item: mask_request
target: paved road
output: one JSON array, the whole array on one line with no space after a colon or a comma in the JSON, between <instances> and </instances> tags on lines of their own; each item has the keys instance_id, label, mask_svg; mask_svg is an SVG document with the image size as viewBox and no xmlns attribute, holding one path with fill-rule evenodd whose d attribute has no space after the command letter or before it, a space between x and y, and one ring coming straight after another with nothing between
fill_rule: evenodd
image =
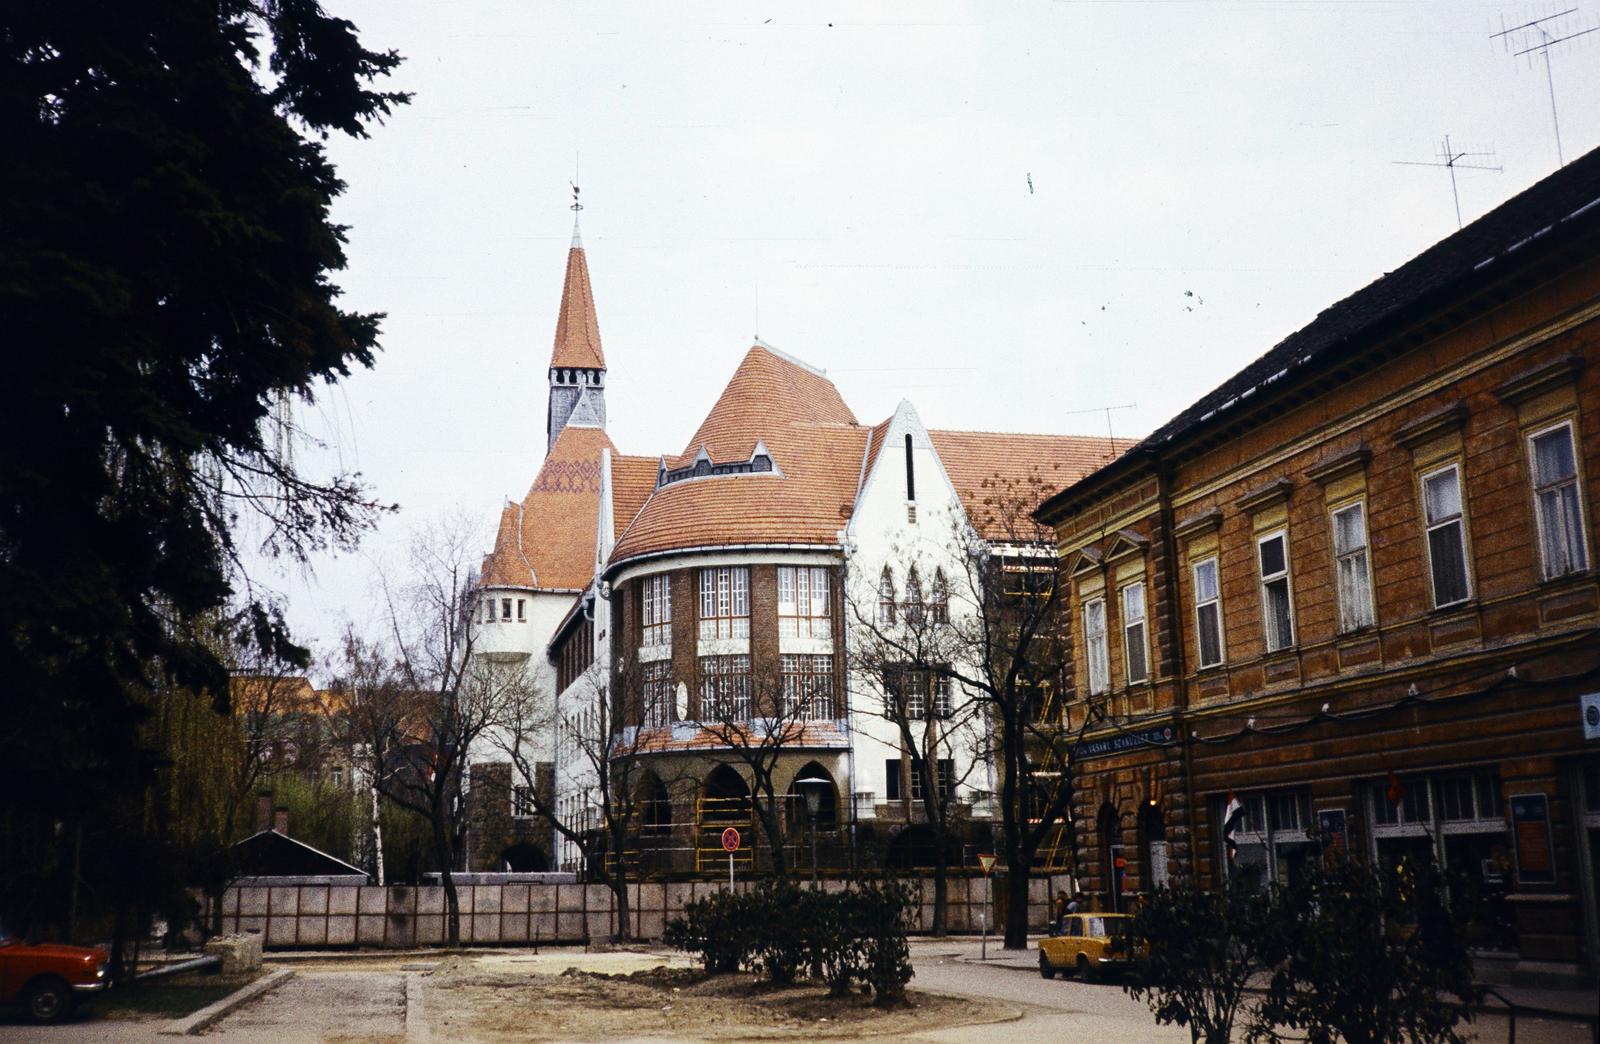
<instances>
[{"instance_id":1,"label":"paved road","mask_svg":"<svg viewBox=\"0 0 1600 1044\"><path fill-rule=\"evenodd\" d=\"M963 941L950 945L920 940L913 943L912 953L916 976L912 983L914 989L1015 1002L1024 1008L1023 1020L983 1028L981 1035L986 1044L1056 1040L1088 1040L1100 1044L1147 1041L1189 1042L1188 1031L1179 1027L1157 1025L1145 1004L1131 1000L1118 985L1107 983L1084 983L1071 979L1042 980L1031 959L1037 955L1007 954L991 946L989 964L977 962L977 947ZM1571 1021L1522 1018L1517 1023L1517 1044L1587 1044L1592 1038L1589 1028ZM1504 1017L1481 1015L1465 1034L1469 1040L1490 1044L1508 1040L1508 1026ZM973 1040L973 1027L924 1034L916 1039L930 1041Z\"/></svg>"}]
</instances>

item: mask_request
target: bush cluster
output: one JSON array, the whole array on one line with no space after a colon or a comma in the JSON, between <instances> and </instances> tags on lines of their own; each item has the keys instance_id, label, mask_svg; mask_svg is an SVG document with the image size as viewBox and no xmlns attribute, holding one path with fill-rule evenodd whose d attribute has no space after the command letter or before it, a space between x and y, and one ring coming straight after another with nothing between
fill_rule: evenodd
<instances>
[{"instance_id":1,"label":"bush cluster","mask_svg":"<svg viewBox=\"0 0 1600 1044\"><path fill-rule=\"evenodd\" d=\"M1236 1017L1245 1020L1248 1039L1268 1042L1290 1036L1316 1044L1386 1044L1393 1041L1460 1044L1459 1024L1471 1018L1468 1004L1474 994L1469 957L1448 897L1448 884L1432 865L1405 866L1389 881L1381 871L1353 861L1305 868L1263 893L1236 882L1222 892L1206 892L1191 885L1159 889L1139 908L1133 933L1148 943L1125 990L1148 1001L1158 1022L1188 1026L1195 1041L1232 1041ZM1255 977L1265 978L1265 995L1252 1009L1244 1006L1245 986Z\"/></svg>"},{"instance_id":2,"label":"bush cluster","mask_svg":"<svg viewBox=\"0 0 1600 1044\"><path fill-rule=\"evenodd\" d=\"M747 892L723 891L685 904L683 916L669 922L664 939L671 947L699 955L708 974L720 974L744 970L757 971L775 985L789 985L803 977L829 985L831 995L844 995L857 982L874 995L876 1004L887 1005L902 1001L912 972L907 937L915 897L909 886L897 880L857 879L846 891L826 892L800 888L788 883L766 882Z\"/></svg>"}]
</instances>

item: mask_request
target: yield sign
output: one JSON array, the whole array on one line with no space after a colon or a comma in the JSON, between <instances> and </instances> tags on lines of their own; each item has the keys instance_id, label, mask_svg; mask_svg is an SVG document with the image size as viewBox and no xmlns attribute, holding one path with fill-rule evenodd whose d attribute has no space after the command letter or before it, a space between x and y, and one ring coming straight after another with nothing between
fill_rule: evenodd
<instances>
[{"instance_id":1,"label":"yield sign","mask_svg":"<svg viewBox=\"0 0 1600 1044\"><path fill-rule=\"evenodd\" d=\"M990 873L996 861L996 856L992 854L978 854L978 859L982 872L986 875Z\"/></svg>"}]
</instances>

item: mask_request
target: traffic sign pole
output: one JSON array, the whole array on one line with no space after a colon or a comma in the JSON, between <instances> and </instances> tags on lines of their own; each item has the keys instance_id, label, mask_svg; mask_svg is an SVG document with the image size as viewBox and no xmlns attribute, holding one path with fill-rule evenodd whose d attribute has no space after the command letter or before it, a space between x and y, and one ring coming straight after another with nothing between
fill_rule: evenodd
<instances>
[{"instance_id":1,"label":"traffic sign pole","mask_svg":"<svg viewBox=\"0 0 1600 1044\"><path fill-rule=\"evenodd\" d=\"M981 960L987 961L987 937L992 904L991 872L997 858L992 854L979 854L978 859L985 878L985 908L981 916L982 936Z\"/></svg>"},{"instance_id":2,"label":"traffic sign pole","mask_svg":"<svg viewBox=\"0 0 1600 1044\"><path fill-rule=\"evenodd\" d=\"M730 890L734 885L734 853L739 849L741 841L740 835L737 829L730 826L724 830L721 836L721 844L728 853L729 867L729 878Z\"/></svg>"}]
</instances>

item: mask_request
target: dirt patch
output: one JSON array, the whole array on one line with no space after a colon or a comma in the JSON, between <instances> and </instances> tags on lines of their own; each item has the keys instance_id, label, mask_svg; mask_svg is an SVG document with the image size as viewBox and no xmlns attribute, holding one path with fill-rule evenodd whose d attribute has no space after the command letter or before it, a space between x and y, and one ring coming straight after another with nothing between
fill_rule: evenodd
<instances>
[{"instance_id":1,"label":"dirt patch","mask_svg":"<svg viewBox=\"0 0 1600 1044\"><path fill-rule=\"evenodd\" d=\"M559 975L491 969L465 958L444 963L425 977L430 1017L436 1038L493 1041L534 1040L612 1040L655 1037L704 1040L886 1037L912 1034L922 1030L1005 1021L1020 1017L1017 1008L983 1001L912 992L906 1006L886 1009L875 1007L860 993L830 998L825 988L806 985L778 989L747 975L706 976L697 969L665 966L616 975L571 969Z\"/></svg>"}]
</instances>

